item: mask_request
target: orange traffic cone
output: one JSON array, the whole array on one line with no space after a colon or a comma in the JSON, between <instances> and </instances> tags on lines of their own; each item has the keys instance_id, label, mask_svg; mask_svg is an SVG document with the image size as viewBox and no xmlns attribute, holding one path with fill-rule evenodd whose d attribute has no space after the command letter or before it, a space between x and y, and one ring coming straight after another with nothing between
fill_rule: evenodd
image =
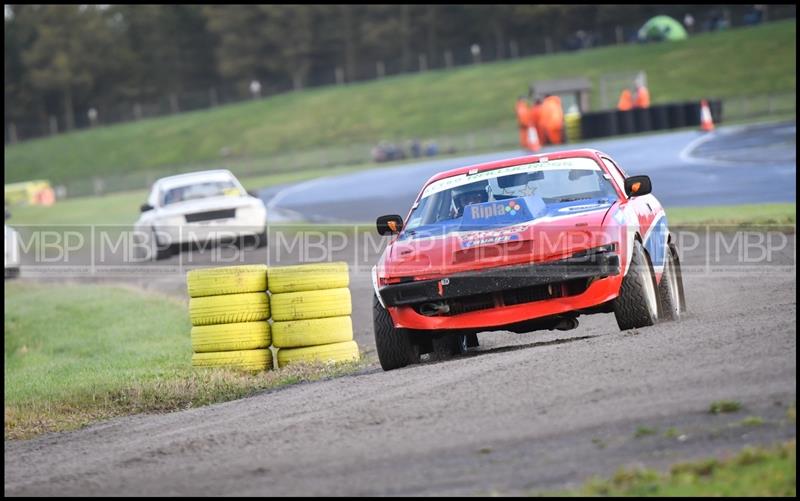
<instances>
[{"instance_id":1,"label":"orange traffic cone","mask_svg":"<svg viewBox=\"0 0 800 501\"><path fill-rule=\"evenodd\" d=\"M706 131L714 131L714 126L710 109L706 100L701 100L701 111L700 115L701 123L701 130Z\"/></svg>"},{"instance_id":2,"label":"orange traffic cone","mask_svg":"<svg viewBox=\"0 0 800 501\"><path fill-rule=\"evenodd\" d=\"M541 150L541 145L539 137L535 126L528 126L528 149L535 152Z\"/></svg>"}]
</instances>

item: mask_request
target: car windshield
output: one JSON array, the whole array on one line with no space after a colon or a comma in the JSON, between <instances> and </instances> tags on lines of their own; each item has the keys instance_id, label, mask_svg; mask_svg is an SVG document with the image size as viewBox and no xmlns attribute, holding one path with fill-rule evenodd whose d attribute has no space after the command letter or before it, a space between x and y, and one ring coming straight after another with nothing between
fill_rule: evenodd
<instances>
[{"instance_id":1,"label":"car windshield","mask_svg":"<svg viewBox=\"0 0 800 501\"><path fill-rule=\"evenodd\" d=\"M216 181L192 184L175 187L165 191L163 199L165 205L191 200L219 196L243 196L240 188L230 179L225 181Z\"/></svg>"},{"instance_id":2,"label":"car windshield","mask_svg":"<svg viewBox=\"0 0 800 501\"><path fill-rule=\"evenodd\" d=\"M592 158L579 157L540 162L445 178L435 182L426 187L419 201L414 208L405 227L405 234L427 233L435 226L439 233L473 228L482 225L510 225L529 221L539 217L585 209L589 210L612 203L618 196L609 178Z\"/></svg>"}]
</instances>

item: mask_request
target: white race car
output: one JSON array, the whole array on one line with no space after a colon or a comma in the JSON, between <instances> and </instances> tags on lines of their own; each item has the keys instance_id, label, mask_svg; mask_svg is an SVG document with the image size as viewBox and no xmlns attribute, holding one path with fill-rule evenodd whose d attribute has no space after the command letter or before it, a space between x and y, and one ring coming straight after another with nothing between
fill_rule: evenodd
<instances>
[{"instance_id":1,"label":"white race car","mask_svg":"<svg viewBox=\"0 0 800 501\"><path fill-rule=\"evenodd\" d=\"M134 234L140 238L137 244L138 256L154 259L163 259L178 251L182 244L189 244L225 240L234 238L241 242L246 238L254 238L256 247L266 246L266 209L262 200L249 194L230 171L222 169L191 173L161 178L155 182L148 197L147 203L141 206L141 214L134 226Z\"/></svg>"},{"instance_id":2,"label":"white race car","mask_svg":"<svg viewBox=\"0 0 800 501\"><path fill-rule=\"evenodd\" d=\"M4 278L13 278L19 276L19 259L19 235L17 231L7 225L4 225L4 246L5 250L4 257ZM5 216L6 220L10 217L10 213L6 209Z\"/></svg>"}]
</instances>

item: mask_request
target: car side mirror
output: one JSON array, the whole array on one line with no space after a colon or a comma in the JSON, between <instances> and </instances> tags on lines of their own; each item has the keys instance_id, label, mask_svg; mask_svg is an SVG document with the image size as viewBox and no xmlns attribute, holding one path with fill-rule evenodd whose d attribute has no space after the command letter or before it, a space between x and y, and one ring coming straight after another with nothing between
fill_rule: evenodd
<instances>
[{"instance_id":1,"label":"car side mirror","mask_svg":"<svg viewBox=\"0 0 800 501\"><path fill-rule=\"evenodd\" d=\"M377 218L376 224L378 233L382 235L399 234L403 227L403 220L401 216L397 215L385 215Z\"/></svg>"},{"instance_id":2,"label":"car side mirror","mask_svg":"<svg viewBox=\"0 0 800 501\"><path fill-rule=\"evenodd\" d=\"M254 190L246 190L247 194L255 198L259 198L258 193Z\"/></svg>"},{"instance_id":3,"label":"car side mirror","mask_svg":"<svg viewBox=\"0 0 800 501\"><path fill-rule=\"evenodd\" d=\"M645 175L641 175L637 176L632 176L625 179L625 192L628 197L639 196L645 195L651 193L652 189L652 185L649 177Z\"/></svg>"},{"instance_id":4,"label":"car side mirror","mask_svg":"<svg viewBox=\"0 0 800 501\"><path fill-rule=\"evenodd\" d=\"M146 212L154 209L154 207L146 203L141 205L140 210L142 212Z\"/></svg>"}]
</instances>

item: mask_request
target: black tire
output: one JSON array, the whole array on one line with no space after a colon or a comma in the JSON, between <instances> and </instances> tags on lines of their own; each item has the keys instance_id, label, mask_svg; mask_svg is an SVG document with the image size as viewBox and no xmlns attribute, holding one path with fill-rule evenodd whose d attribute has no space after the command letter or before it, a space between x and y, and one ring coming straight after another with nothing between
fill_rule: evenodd
<instances>
[{"instance_id":1,"label":"black tire","mask_svg":"<svg viewBox=\"0 0 800 501\"><path fill-rule=\"evenodd\" d=\"M479 341L477 333L472 333L467 335L466 336L467 346L468 348L479 347Z\"/></svg>"},{"instance_id":2,"label":"black tire","mask_svg":"<svg viewBox=\"0 0 800 501\"><path fill-rule=\"evenodd\" d=\"M176 252L177 246L173 245L169 245L165 247L161 245L158 241L155 230L154 229L151 235L153 239L155 252L153 257L155 261L166 259L172 256Z\"/></svg>"},{"instance_id":3,"label":"black tire","mask_svg":"<svg viewBox=\"0 0 800 501\"><path fill-rule=\"evenodd\" d=\"M410 364L419 363L420 359L419 348L411 340L410 332L406 329L395 329L392 319L386 310L379 302L377 296L373 294L373 319L376 347L381 367L386 371L404 367Z\"/></svg>"},{"instance_id":4,"label":"black tire","mask_svg":"<svg viewBox=\"0 0 800 501\"><path fill-rule=\"evenodd\" d=\"M255 245L256 248L262 248L267 246L267 232L266 227L263 232L260 233L255 236L256 240Z\"/></svg>"},{"instance_id":5,"label":"black tire","mask_svg":"<svg viewBox=\"0 0 800 501\"><path fill-rule=\"evenodd\" d=\"M625 330L655 325L658 319L658 300L656 283L651 263L641 243L635 240L629 269L622 282L619 295L613 302L614 313L620 330Z\"/></svg>"},{"instance_id":6,"label":"black tire","mask_svg":"<svg viewBox=\"0 0 800 501\"><path fill-rule=\"evenodd\" d=\"M682 279L680 271L680 266L674 250L668 246L662 278L658 288L658 293L662 308L661 319L675 321L679 320L684 311L685 304L683 298L683 294Z\"/></svg>"},{"instance_id":7,"label":"black tire","mask_svg":"<svg viewBox=\"0 0 800 501\"><path fill-rule=\"evenodd\" d=\"M445 360L465 352L466 351L467 343L466 335L460 334L441 334L432 338L433 356L436 360Z\"/></svg>"}]
</instances>

